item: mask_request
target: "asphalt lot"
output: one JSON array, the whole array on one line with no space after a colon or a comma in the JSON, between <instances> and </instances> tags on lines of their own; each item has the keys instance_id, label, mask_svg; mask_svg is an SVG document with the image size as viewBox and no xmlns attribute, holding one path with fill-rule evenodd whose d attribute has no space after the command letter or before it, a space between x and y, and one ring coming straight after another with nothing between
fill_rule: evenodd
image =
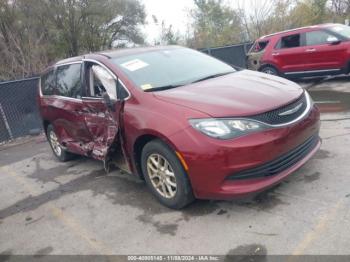
<instances>
[{"instance_id":1,"label":"asphalt lot","mask_svg":"<svg viewBox=\"0 0 350 262\"><path fill-rule=\"evenodd\" d=\"M322 120L321 135L323 142L321 149L307 164L277 187L254 198L237 201L198 201L181 211L172 211L158 204L148 191L144 183L127 174L116 171L106 175L101 162L85 158L79 158L71 162L61 163L56 161L43 137L24 139L0 147L0 254L29 254L33 255L60 254L211 254L219 255L236 254L350 254L349 244L350 240L350 164L350 83L348 78L320 82L306 81L300 83L308 89L322 110Z\"/></svg>"}]
</instances>

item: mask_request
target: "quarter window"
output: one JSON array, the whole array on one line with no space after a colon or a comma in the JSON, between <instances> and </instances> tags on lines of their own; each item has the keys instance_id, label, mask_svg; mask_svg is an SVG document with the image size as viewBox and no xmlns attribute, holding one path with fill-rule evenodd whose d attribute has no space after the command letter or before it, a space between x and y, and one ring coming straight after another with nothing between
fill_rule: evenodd
<instances>
[{"instance_id":1,"label":"quarter window","mask_svg":"<svg viewBox=\"0 0 350 262\"><path fill-rule=\"evenodd\" d=\"M55 78L54 71L52 70L42 76L41 79L41 90L43 95L52 95L54 94Z\"/></svg>"},{"instance_id":2,"label":"quarter window","mask_svg":"<svg viewBox=\"0 0 350 262\"><path fill-rule=\"evenodd\" d=\"M80 98L81 96L81 63L77 63L75 64L65 65L58 67L56 71L57 81L57 89L58 95L75 98Z\"/></svg>"},{"instance_id":3,"label":"quarter window","mask_svg":"<svg viewBox=\"0 0 350 262\"><path fill-rule=\"evenodd\" d=\"M263 51L267 46L269 42L270 41L258 41L260 42L256 42L253 47L252 46L251 52L255 53Z\"/></svg>"},{"instance_id":4,"label":"quarter window","mask_svg":"<svg viewBox=\"0 0 350 262\"><path fill-rule=\"evenodd\" d=\"M279 48L289 48L300 47L300 34L295 34L293 35L289 35L281 38L281 40L279 44Z\"/></svg>"}]
</instances>

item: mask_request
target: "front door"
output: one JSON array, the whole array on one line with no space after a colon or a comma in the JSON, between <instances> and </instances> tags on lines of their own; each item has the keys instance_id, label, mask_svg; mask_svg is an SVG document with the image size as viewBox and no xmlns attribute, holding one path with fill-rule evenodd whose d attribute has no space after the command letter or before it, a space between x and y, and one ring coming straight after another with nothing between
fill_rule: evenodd
<instances>
[{"instance_id":1,"label":"front door","mask_svg":"<svg viewBox=\"0 0 350 262\"><path fill-rule=\"evenodd\" d=\"M304 54L305 63L308 69L316 71L319 70L331 70L328 72L339 70L345 65L344 57L346 57L347 50L344 43L338 42L337 37L325 31L319 30L314 31L306 32L304 36L305 38L305 45L304 49L305 55Z\"/></svg>"},{"instance_id":2,"label":"front door","mask_svg":"<svg viewBox=\"0 0 350 262\"><path fill-rule=\"evenodd\" d=\"M87 129L92 137L91 143L89 143L89 148L91 156L97 159L104 160L106 157L112 144L118 142L119 120L120 111L121 111L122 102L117 101L117 80L115 76L104 67L100 65L88 62L84 62L85 74L85 94L83 98L84 110L84 118ZM103 97L106 93L112 101L113 105L108 107Z\"/></svg>"}]
</instances>

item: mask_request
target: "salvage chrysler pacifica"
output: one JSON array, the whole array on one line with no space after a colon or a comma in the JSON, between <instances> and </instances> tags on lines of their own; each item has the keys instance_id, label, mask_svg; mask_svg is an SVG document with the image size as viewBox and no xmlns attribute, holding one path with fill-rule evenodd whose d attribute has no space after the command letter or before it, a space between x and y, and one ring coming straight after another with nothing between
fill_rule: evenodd
<instances>
[{"instance_id":1,"label":"salvage chrysler pacifica","mask_svg":"<svg viewBox=\"0 0 350 262\"><path fill-rule=\"evenodd\" d=\"M75 155L82 155L102 160L107 171L114 165L133 173L145 180L150 190L160 202L171 208L181 208L196 199L230 199L258 193L280 182L310 159L320 146L319 131L319 111L306 91L293 82L274 76L247 70L238 70L229 65L197 51L177 46L140 48L103 52L63 60L48 68L41 77L39 92L39 105L45 131L54 155L61 161L67 161Z\"/></svg>"}]
</instances>

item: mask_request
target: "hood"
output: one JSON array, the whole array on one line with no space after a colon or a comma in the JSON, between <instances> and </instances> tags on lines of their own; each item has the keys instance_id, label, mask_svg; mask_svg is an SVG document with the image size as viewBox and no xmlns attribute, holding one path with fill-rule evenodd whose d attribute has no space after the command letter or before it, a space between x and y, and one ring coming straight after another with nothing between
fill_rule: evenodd
<instances>
[{"instance_id":1,"label":"hood","mask_svg":"<svg viewBox=\"0 0 350 262\"><path fill-rule=\"evenodd\" d=\"M278 77L248 70L243 70L227 75L172 89L156 92L154 92L155 97L161 100L203 112L213 117L249 116L269 111L278 108L295 100L303 93L303 89L298 85L288 80Z\"/></svg>"}]
</instances>

